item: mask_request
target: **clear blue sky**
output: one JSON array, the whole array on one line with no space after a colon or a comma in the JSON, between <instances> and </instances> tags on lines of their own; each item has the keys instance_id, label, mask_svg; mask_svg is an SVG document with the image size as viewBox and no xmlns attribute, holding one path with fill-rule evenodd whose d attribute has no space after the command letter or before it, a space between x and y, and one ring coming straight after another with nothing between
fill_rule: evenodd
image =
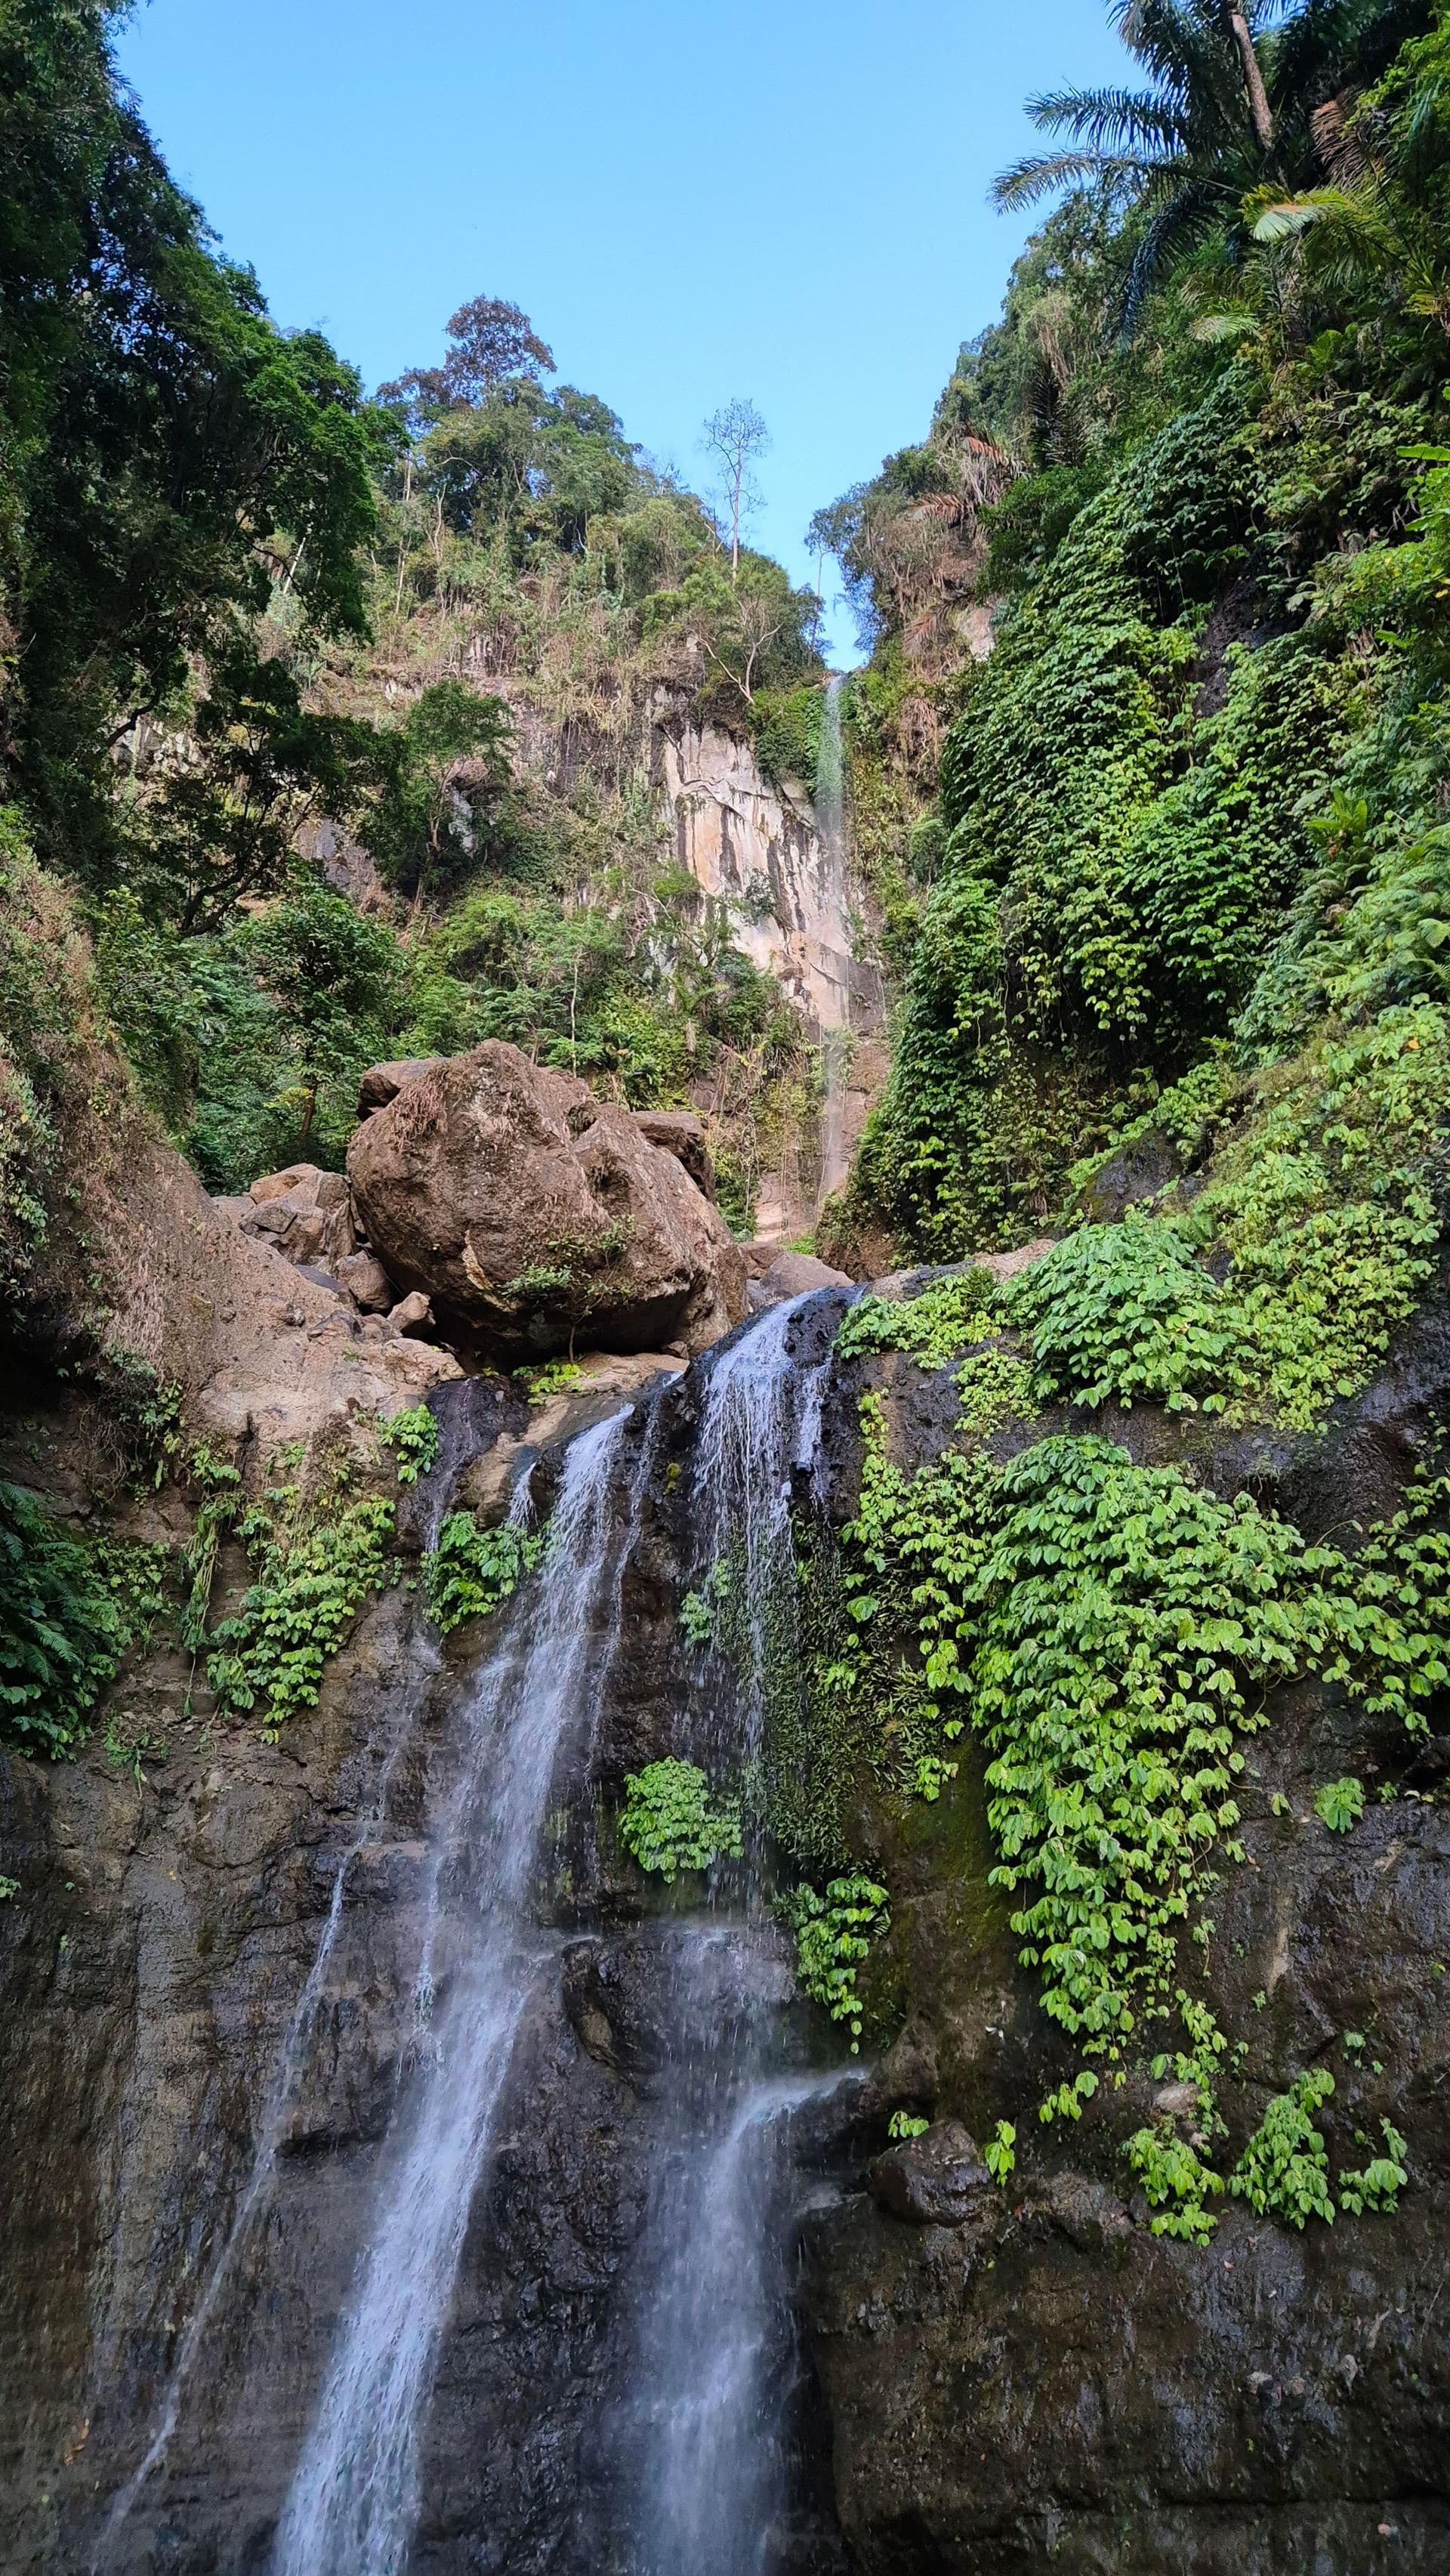
<instances>
[{"instance_id":1,"label":"clear blue sky","mask_svg":"<svg viewBox=\"0 0 1450 2576\"><path fill-rule=\"evenodd\" d=\"M753 397L773 433L755 539L811 579L803 532L812 512L923 432L960 342L993 318L1026 224L997 216L985 201L990 176L1028 142L1022 99L1034 88L1120 76L1125 57L1097 0L721 0L713 7L617 0L144 0L120 38L120 62L178 179L196 195L229 254L252 262L279 323L322 326L372 384L439 355L447 315L480 291L521 302L554 350L562 378L605 398L651 455L702 485L701 420L733 394ZM838 660L856 658L847 617L831 619Z\"/></svg>"}]
</instances>

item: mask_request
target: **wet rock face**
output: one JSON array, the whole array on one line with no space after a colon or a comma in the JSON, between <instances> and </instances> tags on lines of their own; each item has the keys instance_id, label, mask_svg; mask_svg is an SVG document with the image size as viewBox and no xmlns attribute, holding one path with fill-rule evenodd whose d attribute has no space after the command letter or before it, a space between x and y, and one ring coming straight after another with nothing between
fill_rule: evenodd
<instances>
[{"instance_id":1,"label":"wet rock face","mask_svg":"<svg viewBox=\"0 0 1450 2576\"><path fill-rule=\"evenodd\" d=\"M1419 2277L1443 2278L1443 2248L1431 2214L1402 2203L1400 2244L1388 2259L1363 2218L1302 2237L1234 2213L1202 2251L1155 2239L1100 2186L1111 2219L1038 2190L982 2202L965 2225L910 2227L858 2207L821 2227L814 2250L814 2338L832 2412L838 2500L855 2567L877 2576L995 2576L1061 2568L1096 2576L1280 2576L1314 2569L1342 2576L1430 2575L1450 2564L1450 2514L1442 2466L1447 2381Z\"/></svg>"},{"instance_id":2,"label":"wet rock face","mask_svg":"<svg viewBox=\"0 0 1450 2576\"><path fill-rule=\"evenodd\" d=\"M893 1902L885 1971L900 2027L850 2128L823 2112L804 2164L821 2185L799 2252L811 2368L793 2391L798 2497L774 2576L1444 2576L1450 2557L1445 2465L1450 2138L1450 1815L1402 1793L1341 1838L1314 1819L1313 1790L1338 1773L1405 1761L1327 1692L1283 1696L1252 1747L1243 1868L1224 1875L1207 1972L1224 2029L1250 2038L1257 2103L1314 2063L1332 2068L1331 2166L1363 2162L1353 2138L1388 2108L1409 2139L1410 2185L1394 2218L1350 2217L1296 2235L1229 2200L1206 2249L1155 2238L1121 2157L1122 2134L1172 2106L1150 2082L1089 2102L1079 2128L1040 2130L1034 2105L1074 2063L1044 2017L987 1873L982 1783L969 1753L944 1797L898 1832L869 1819ZM241 2207L272 2082L325 1934L337 1860L357 1843L318 2014L296 2059L272 2180L238 2246L164 2466L103 2562L107 2576L260 2576L372 2222L389 2124L415 2061L413 2004L430 1837L461 1730L474 1723L482 1636L459 1631L434 1669L402 1586L375 1604L329 1675L321 1708L270 1749L245 1726L184 1743L139 1786L94 1744L58 1770L0 1760L1 1865L22 1881L0 1915L0 2167L7 2197L0 2315L0 2572L72 2576L90 2565L99 2507L143 2452L199 2282ZM638 2455L626 2407L660 2161L672 2121L671 1914L622 1859L609 1824L624 1772L670 1749L679 1718L678 1599L693 1574L689 1478L706 1373L692 1369L637 1436L654 1447L597 1729L556 1791L557 1820L540 1868L540 1938L494 2164L474 2209L426 2436L414 2576L614 2576ZM1450 1388L1450 1333L1428 1315L1372 1393L1319 1441L1257 1445L1138 1411L1112 1426L1147 1458L1191 1440L1206 1478L1259 1486L1312 1535L1385 1510ZM438 1392L445 1485L545 1438L516 1387L475 1377ZM701 2002L694 2042L706 2058L745 1989L791 2025L787 1947L765 1924ZM942 1445L952 1389L892 1358L874 1365L904 1464ZM842 1519L855 1503L859 1372L841 1371L826 1403L827 1508ZM793 1351L803 1370L823 1356L844 1299L835 1291L801 1309ZM1003 2115L1017 2122L1018 2168L1004 2192L975 2152ZM180 1707L186 1664L158 1657L145 1677L159 1710ZM902 2103L932 2119L924 2138L888 2146L886 2114ZM405 1545L423 1544L428 1485L399 1496ZM1441 1738L1396 1777L1438 1792ZM391 1746L402 1748L377 1825L363 1832ZM823 2041L802 2015L793 2042L805 2056Z\"/></svg>"},{"instance_id":3,"label":"wet rock face","mask_svg":"<svg viewBox=\"0 0 1450 2576\"><path fill-rule=\"evenodd\" d=\"M1041 2127L1035 2106L1077 2063L1043 2014L998 1893L989 1888L980 1765L969 1755L941 1804L896 1832L879 1820L878 1870L892 1888L893 1931L877 1970L902 2026L877 2075L882 2097L934 2116L928 2135L877 2160L857 2198L812 2231L805 2270L813 2349L831 2413L838 2504L853 2568L888 2576L1376 2576L1450 2568L1444 2426L1450 2418L1450 2344L1443 2330L1450 2201L1450 1815L1440 1800L1447 1735L1416 1745L1315 1684L1272 1697L1242 1788L1244 1866L1226 1868L1209 1905L1213 1939L1193 1971L1231 2042L1246 2042L1242 2091L1222 2089L1232 2130L1214 2156L1227 2173L1268 2100L1313 2066L1332 2072L1336 2090L1319 2114L1332 2174L1363 2164L1387 2113L1407 2137L1410 2183L1394 2215L1339 2215L1299 2233L1224 2195L1214 2236L1200 2249L1155 2236L1120 2149L1129 2131L1186 2105L1145 2075L1101 2089L1076 2126ZM1146 1463L1183 1455L1222 1493L1250 1485L1313 1538L1382 1516L1446 1415L1450 1384L1445 1308L1432 1301L1378 1383L1314 1438L1285 1440L1171 1422L1144 1407L1105 1426ZM893 1454L910 1467L942 1445L935 1381L891 1360L881 1365ZM971 2187L961 2135L989 2137L1002 2116L1016 2124L1018 2165L1005 2189ZM1315 1789L1348 1771L1366 1780L1371 1801L1352 1835L1332 1834L1314 1813ZM849 1419L832 1398L833 1509L852 1497Z\"/></svg>"},{"instance_id":4,"label":"wet rock face","mask_svg":"<svg viewBox=\"0 0 1450 2576\"><path fill-rule=\"evenodd\" d=\"M391 1278L430 1297L445 1328L496 1357L520 1360L589 1345L624 1351L660 1348L674 1341L701 1351L736 1324L745 1311L745 1265L728 1227L688 1174L679 1139L670 1150L652 1142L628 1109L597 1101L584 1084L533 1065L517 1049L493 1041L409 1081L361 1126L349 1151L349 1177L359 1218Z\"/></svg>"}]
</instances>

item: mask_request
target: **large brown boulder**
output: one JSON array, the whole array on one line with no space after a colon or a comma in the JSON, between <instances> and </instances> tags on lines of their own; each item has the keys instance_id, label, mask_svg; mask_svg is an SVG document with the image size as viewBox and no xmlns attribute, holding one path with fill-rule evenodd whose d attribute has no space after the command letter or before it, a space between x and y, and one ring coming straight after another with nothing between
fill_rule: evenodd
<instances>
[{"instance_id":1,"label":"large brown boulder","mask_svg":"<svg viewBox=\"0 0 1450 2576\"><path fill-rule=\"evenodd\" d=\"M361 1125L349 1151L348 1167L358 1221L392 1278L430 1297L444 1333L501 1359L529 1358L587 1345L627 1352L681 1342L693 1354L721 1337L745 1312L745 1265L738 1245L674 1154L651 1144L627 1108L598 1101L581 1081L538 1067L511 1045L490 1041L411 1080Z\"/></svg>"}]
</instances>

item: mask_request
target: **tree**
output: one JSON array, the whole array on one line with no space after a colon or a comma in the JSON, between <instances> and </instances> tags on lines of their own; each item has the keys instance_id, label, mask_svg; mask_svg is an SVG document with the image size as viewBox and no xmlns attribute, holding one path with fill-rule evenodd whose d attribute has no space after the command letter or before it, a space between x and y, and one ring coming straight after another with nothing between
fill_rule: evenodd
<instances>
[{"instance_id":1,"label":"tree","mask_svg":"<svg viewBox=\"0 0 1450 2576\"><path fill-rule=\"evenodd\" d=\"M260 986L275 1006L280 1055L298 1111L298 1146L305 1149L311 1139L320 1099L331 1089L351 1097L360 1065L383 1043L403 991L403 960L396 935L386 923L364 918L346 897L329 892L310 869L297 867L284 893L243 934Z\"/></svg>"},{"instance_id":2,"label":"tree","mask_svg":"<svg viewBox=\"0 0 1450 2576\"><path fill-rule=\"evenodd\" d=\"M400 726L380 738L377 754L382 781L371 815L363 826L372 853L387 880L420 901L426 891L445 891L480 862L489 814L509 782L511 727L507 704L451 676L423 690Z\"/></svg>"},{"instance_id":3,"label":"tree","mask_svg":"<svg viewBox=\"0 0 1450 2576\"><path fill-rule=\"evenodd\" d=\"M379 400L401 411L415 436L454 407L479 406L505 384L537 388L543 375L556 371L552 354L518 304L479 295L460 307L447 324L448 347L441 367L408 369L401 377L379 387Z\"/></svg>"},{"instance_id":4,"label":"tree","mask_svg":"<svg viewBox=\"0 0 1450 2576\"><path fill-rule=\"evenodd\" d=\"M15 678L0 707L0 755L26 804L42 850L104 877L115 839L115 748L142 716L188 708L285 579L292 616L315 635L363 630L360 560L375 521L371 471L382 456L385 424L362 403L358 378L314 331L287 337L268 319L254 275L218 256L194 204L176 187L113 70L107 32L115 12L97 0L12 0L0 15L0 606Z\"/></svg>"},{"instance_id":5,"label":"tree","mask_svg":"<svg viewBox=\"0 0 1450 2576\"><path fill-rule=\"evenodd\" d=\"M724 512L731 529L731 583L738 581L742 522L759 503L759 495L750 475L753 461L767 451L771 440L765 420L750 400L736 397L710 417L703 426L706 450L716 459L722 479Z\"/></svg>"},{"instance_id":6,"label":"tree","mask_svg":"<svg viewBox=\"0 0 1450 2576\"><path fill-rule=\"evenodd\" d=\"M1302 0L1284 17L1279 0L1115 0L1114 13L1129 51L1150 75L1150 87L1060 91L1029 99L1027 111L1041 130L1067 137L1060 150L1027 158L1000 176L993 191L1000 206L1028 205L1060 185L1115 187L1135 202L1144 218L1122 294L1122 326L1131 331L1147 293L1178 252L1235 216L1246 195L1267 185L1283 189L1309 185L1324 167L1315 113L1346 87L1376 75L1403 41L1428 23L1428 0Z\"/></svg>"}]
</instances>

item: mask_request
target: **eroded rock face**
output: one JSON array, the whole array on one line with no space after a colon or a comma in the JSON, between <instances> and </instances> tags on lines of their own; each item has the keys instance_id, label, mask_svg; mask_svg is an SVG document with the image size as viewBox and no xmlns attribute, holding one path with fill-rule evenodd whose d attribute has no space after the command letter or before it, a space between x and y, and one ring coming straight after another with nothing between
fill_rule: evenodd
<instances>
[{"instance_id":1,"label":"eroded rock face","mask_svg":"<svg viewBox=\"0 0 1450 2576\"><path fill-rule=\"evenodd\" d=\"M703 1350L741 1319L745 1309L745 1262L722 1217L702 1195L676 1153L652 1144L627 1108L599 1102L582 1082L534 1065L514 1047L491 1041L409 1082L361 1126L349 1152L349 1176L359 1219L392 1278L431 1299L444 1331L504 1359L540 1357L583 1344L626 1351L682 1344L692 1353Z\"/></svg>"},{"instance_id":2,"label":"eroded rock face","mask_svg":"<svg viewBox=\"0 0 1450 2576\"><path fill-rule=\"evenodd\" d=\"M1122 2148L1139 2124L1194 2117L1194 2088L1126 2069L1123 2089L1105 2081L1078 2122L1041 2125L1035 2105L1073 2069L1009 1923L1010 1898L992 1885L980 1758L968 1751L938 1806L877 1824L870 1867L891 1888L892 1930L872 1968L905 2024L875 2074L881 2099L934 2115L927 2135L876 2160L866 2190L808 2226L804 2273L813 2347L831 2415L837 2504L856 2576L1386 2576L1450 2568L1444 2441L1450 2369L1442 2326L1450 2057L1450 1820L1439 1793L1450 1751L1443 1706L1420 1743L1362 1715L1333 1688L1310 1682L1272 1696L1244 1778L1241 1868L1226 1868L1213 1896L1213 1938L1194 1974L1231 2044L1244 2043L1244 2094L1223 2087L1219 2169L1229 2171L1266 2104L1312 2066L1334 2075L1321 2118L1332 2175L1358 2164L1387 2110L1407 2138L1410 2182L1393 2217L1349 2210L1297 2232L1224 2193L1206 2246L1157 2235ZM1428 1299L1380 1380L1318 1433L1294 1439L1179 1422L1148 1406L1113 1419L1110 1433L1143 1465L1188 1463L1218 1493L1253 1486L1313 1540L1393 1511L1407 1465L1432 1447L1450 1404L1450 1304ZM890 1455L908 1472L939 1454L950 1432L936 1392L948 1383L893 1357L866 1363L826 1405L836 1510L852 1505L855 1389L868 1381L882 1394ZM1315 1790L1345 1772L1395 1791L1341 1838L1318 1819ZM1000 2117L1016 2125L1016 2165L1004 2189L975 2181L962 2139L990 2137Z\"/></svg>"}]
</instances>

